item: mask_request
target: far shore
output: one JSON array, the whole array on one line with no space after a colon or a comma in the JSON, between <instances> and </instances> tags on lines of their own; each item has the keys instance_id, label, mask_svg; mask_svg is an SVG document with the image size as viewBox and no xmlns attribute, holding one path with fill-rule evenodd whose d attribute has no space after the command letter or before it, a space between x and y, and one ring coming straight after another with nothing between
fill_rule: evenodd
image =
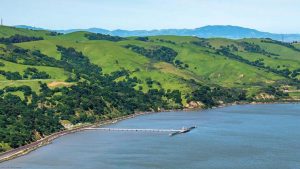
<instances>
[{"instance_id":1,"label":"far shore","mask_svg":"<svg viewBox=\"0 0 300 169\"><path fill-rule=\"evenodd\" d=\"M206 110L208 109L194 108L184 108L186 109L174 110L164 110L156 112L139 112L132 114L119 117L109 120L98 122L94 124L83 124L74 128L65 130L55 133L52 134L41 139L26 145L20 147L15 149L10 150L0 154L0 163L25 155L41 147L51 143L54 140L60 137L68 134L86 130L87 128L96 127L113 124L118 122L124 120L136 117L138 116L150 114L163 112L180 111L199 111ZM266 102L239 102L227 104L223 104L216 107L214 107L211 109L220 108L236 105L243 105L264 104L299 104L300 102L299 100L290 100L288 101Z\"/></svg>"}]
</instances>

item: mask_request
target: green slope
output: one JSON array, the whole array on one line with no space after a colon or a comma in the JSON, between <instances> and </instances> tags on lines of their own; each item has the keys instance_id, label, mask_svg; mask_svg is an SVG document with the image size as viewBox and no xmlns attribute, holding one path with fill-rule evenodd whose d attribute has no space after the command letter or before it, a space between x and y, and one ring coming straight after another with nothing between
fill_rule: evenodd
<instances>
[{"instance_id":1,"label":"green slope","mask_svg":"<svg viewBox=\"0 0 300 169\"><path fill-rule=\"evenodd\" d=\"M200 39L193 37L163 36L150 37L147 42L135 40L136 37L131 37L126 40L115 42L104 40L88 40L85 36L86 32L78 32L57 36L48 36L47 31L35 31L19 29L7 27L0 27L0 36L5 37L15 34L20 34L30 36L42 36L46 40L26 42L15 44L20 47L31 50L39 50L44 54L59 60L61 56L57 50L55 45L60 45L66 47L72 47L89 57L92 63L96 64L102 67L104 73L110 73L118 70L125 69L132 72L131 76L142 80L142 85L144 91L150 89L146 84L146 79L150 78L155 81L159 82L162 86L156 85L152 86L155 88L174 89L178 89L186 94L192 91L191 84L187 82L190 78L200 83L213 85L215 84L227 87L235 87L247 89L251 93L264 86L271 85L280 80L285 81L286 78L278 74L272 73L267 70L237 61L215 53L215 49L219 49L221 46L234 45L238 47L238 52L232 52L250 61L255 61L263 58L264 64L273 68L294 70L300 68L300 53L289 48L280 45L262 42L258 39L231 40L218 38L206 39L212 48L198 46L191 43ZM178 54L175 59L187 64L188 68L181 69L172 64L153 60L124 47L124 46L130 44L146 48L154 46L164 46L174 49ZM245 42L257 44L263 49L268 52L276 54L276 56L268 57L259 53L247 52L238 43ZM62 81L66 79L68 74L61 69L39 67L39 69L48 72L55 80ZM22 71L27 65L17 65L18 71ZM32 81L27 83L31 85ZM2 82L2 86L6 86Z\"/></svg>"},{"instance_id":2,"label":"green slope","mask_svg":"<svg viewBox=\"0 0 300 169\"><path fill-rule=\"evenodd\" d=\"M20 35L29 36L38 37L42 37L46 39L50 39L54 37L50 36L49 35L50 31L38 30L34 30L24 29L12 27L4 26L0 26L0 38L3 37L9 37L13 35L19 34Z\"/></svg>"},{"instance_id":3,"label":"green slope","mask_svg":"<svg viewBox=\"0 0 300 169\"><path fill-rule=\"evenodd\" d=\"M250 39L234 40L218 38L206 39L191 37L167 36L139 37L132 37L124 38L90 34L86 37L87 32L77 32L63 35L59 35L45 31L36 31L0 26L0 105L2 112L0 119L4 122L0 129L0 135L4 141L0 146L0 152L27 144L49 134L65 129L61 124L82 124L93 123L142 111L157 111L165 109L204 108L244 101L267 101L300 100L300 45L283 43L276 41L267 42L261 39ZM18 36L10 37L17 34L24 36ZM92 38L101 40L88 40Z\"/></svg>"},{"instance_id":4,"label":"green slope","mask_svg":"<svg viewBox=\"0 0 300 169\"><path fill-rule=\"evenodd\" d=\"M18 64L0 59L0 62L4 63L6 65L2 67L0 67L0 70L3 70L13 72L18 72L22 75L24 74L24 70L29 67L33 67L38 69L39 71L43 71L48 73L51 77L51 79L43 79L15 80L8 80L2 75L0 75L0 88L3 88L7 86L15 86L28 85L32 87L34 89L32 90L38 91L39 87L38 81L49 83L57 81L63 81L67 79L69 73L64 71L63 69L59 68L44 66L33 66Z\"/></svg>"}]
</instances>

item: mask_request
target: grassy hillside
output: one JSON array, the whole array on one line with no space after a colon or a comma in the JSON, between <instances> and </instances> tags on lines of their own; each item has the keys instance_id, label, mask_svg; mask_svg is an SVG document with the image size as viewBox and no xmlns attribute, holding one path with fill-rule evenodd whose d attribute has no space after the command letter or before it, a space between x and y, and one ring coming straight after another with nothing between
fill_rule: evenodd
<instances>
[{"instance_id":1,"label":"grassy hillside","mask_svg":"<svg viewBox=\"0 0 300 169\"><path fill-rule=\"evenodd\" d=\"M53 37L48 35L50 35L50 32L41 30L31 30L18 28L5 26L0 26L0 37L9 37L17 34L27 36L41 37L45 38L50 39Z\"/></svg>"},{"instance_id":2,"label":"grassy hillside","mask_svg":"<svg viewBox=\"0 0 300 169\"><path fill-rule=\"evenodd\" d=\"M2 75L0 75L0 88L3 88L7 86L15 86L28 85L32 87L34 91L38 91L39 90L39 86L38 82L40 81L44 82L49 83L57 81L63 81L67 79L67 74L63 69L59 68L44 66L33 66L18 64L0 59L0 62L5 64L5 66L1 66L0 69L1 70L3 70L13 72L20 72L21 75L23 75L26 68L31 67L37 68L40 71L44 71L48 73L51 77L51 79L45 79L17 80L8 80Z\"/></svg>"},{"instance_id":3,"label":"grassy hillside","mask_svg":"<svg viewBox=\"0 0 300 169\"><path fill-rule=\"evenodd\" d=\"M300 52L281 45L270 43L265 43L258 39L231 40L218 38L210 39L201 39L194 37L160 36L149 37L146 41L137 39L137 37L131 37L117 42L106 40L89 40L86 36L87 32L78 32L56 36L49 36L49 32L43 31L35 31L5 27L0 27L0 37L7 37L16 34L20 34L30 36L40 36L45 38L43 40L19 43L14 45L31 51L38 50L43 54L56 59L60 61L61 55L57 50L57 45L68 47L72 47L89 57L92 63L99 65L103 70L103 72L109 74L115 71L125 69L131 72L130 77L136 77L141 80L143 91L147 91L150 88L146 81L150 79L154 81L152 88L177 89L188 95L194 89L189 82L190 78L201 84L218 85L225 87L234 87L246 89L249 95L254 94L262 87L275 84L279 81L287 81L288 78L263 68L258 67L241 62L216 53L217 50L224 46L232 45L237 47L238 51L232 51L232 53L252 62L258 60L262 60L265 65L278 70L288 69L292 71L300 68ZM172 49L178 53L174 60L178 60L188 67L181 67L175 64L151 59L124 47L129 44L138 46L146 49L155 46L164 46ZM48 72L55 81L64 81L67 77L68 72L56 68L38 67L38 69ZM245 42L257 45L265 51L274 54L274 56L267 56L260 53L246 51L240 43ZM7 67L18 67L17 71L21 72L27 65L17 64L8 66L2 67L3 70L11 70ZM196 41L205 41L206 45L193 44ZM1 87L6 86L5 82L1 82ZM32 82L28 81L28 85L33 85ZM5 80L0 74L0 79ZM25 80L22 84L26 84ZM20 83L19 80L16 84Z\"/></svg>"},{"instance_id":4,"label":"grassy hillside","mask_svg":"<svg viewBox=\"0 0 300 169\"><path fill-rule=\"evenodd\" d=\"M300 50L298 44L290 44L268 39L251 39L233 40L217 38L207 39L192 37L166 36L140 37L133 37L123 38L85 32L77 32L63 35L45 31L36 31L0 26L0 120L2 124L0 128L0 152L22 146L70 126L63 126L67 123L73 125L85 123L93 123L142 111L157 111L167 109L198 108L207 108L236 102L300 100Z\"/></svg>"}]
</instances>

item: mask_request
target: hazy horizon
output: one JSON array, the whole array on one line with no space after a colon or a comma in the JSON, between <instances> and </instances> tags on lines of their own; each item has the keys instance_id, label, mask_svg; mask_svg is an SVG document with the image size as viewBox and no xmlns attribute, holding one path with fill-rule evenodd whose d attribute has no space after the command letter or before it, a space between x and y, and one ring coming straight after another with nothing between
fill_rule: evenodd
<instances>
[{"instance_id":1,"label":"hazy horizon","mask_svg":"<svg viewBox=\"0 0 300 169\"><path fill-rule=\"evenodd\" d=\"M96 29L101 29L111 31L123 30L126 31L156 31L163 30L175 30L190 29L188 30L196 29L209 26L226 26L239 27L247 29L253 29L260 32L263 32L275 34L300 34L300 32L298 33L283 33L273 32L265 30L255 29L256 28L245 27L237 25L206 25L193 28L172 28L154 29L130 29L132 30L126 29L109 29L101 27L94 27L80 28L76 28L58 29L53 29L42 27L37 27L30 25L5 25L7 26L18 27L22 26L31 27L38 29L57 31L62 31L75 30L79 30Z\"/></svg>"},{"instance_id":2,"label":"hazy horizon","mask_svg":"<svg viewBox=\"0 0 300 169\"><path fill-rule=\"evenodd\" d=\"M2 0L0 7L0 17L3 18L4 24L9 26L20 25L25 25L55 30L97 28L112 30L118 29L131 30L175 29L191 29L211 25L231 25L254 29L265 32L280 33L300 33L300 23L295 21L300 15L298 8L300 5L300 1L294 0L254 0L250 1L244 0L232 0L229 2L225 0L175 0L171 2L166 0L83 0L46 0L42 1L36 0Z\"/></svg>"}]
</instances>

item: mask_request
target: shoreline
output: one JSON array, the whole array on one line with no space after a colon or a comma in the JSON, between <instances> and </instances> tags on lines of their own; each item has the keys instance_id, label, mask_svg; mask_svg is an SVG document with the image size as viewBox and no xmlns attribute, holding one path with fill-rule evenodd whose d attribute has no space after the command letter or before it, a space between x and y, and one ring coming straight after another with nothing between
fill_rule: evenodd
<instances>
[{"instance_id":1,"label":"shoreline","mask_svg":"<svg viewBox=\"0 0 300 169\"><path fill-rule=\"evenodd\" d=\"M178 110L175 109L171 110L164 110L156 112L139 112L132 114L119 117L108 120L98 122L94 124L84 124L80 126L75 127L71 129L65 130L60 131L52 134L41 139L26 145L5 152L0 154L0 163L11 160L18 157L25 155L39 148L49 144L54 140L62 136L69 134L86 130L86 128L97 127L113 124L121 121L133 118L139 116L157 113L164 112L180 111L184 112L193 111L202 111L212 109L222 108L230 106L241 105L248 105L269 104L298 104L300 103L297 99L297 101L287 101L265 102L240 102L225 104L219 105L219 106L206 109L198 108L186 108Z\"/></svg>"},{"instance_id":2,"label":"shoreline","mask_svg":"<svg viewBox=\"0 0 300 169\"><path fill-rule=\"evenodd\" d=\"M144 115L156 113L160 113L158 112L138 112L136 113L119 117L108 120L98 122L94 124L84 124L80 126L77 126L71 129L63 130L52 134L41 139L26 145L13 149L10 150L0 154L0 163L11 160L18 157L25 155L39 148L49 144L54 140L62 136L69 134L86 130L86 128L95 127L99 127L101 126L113 124L118 122L139 116Z\"/></svg>"}]
</instances>

